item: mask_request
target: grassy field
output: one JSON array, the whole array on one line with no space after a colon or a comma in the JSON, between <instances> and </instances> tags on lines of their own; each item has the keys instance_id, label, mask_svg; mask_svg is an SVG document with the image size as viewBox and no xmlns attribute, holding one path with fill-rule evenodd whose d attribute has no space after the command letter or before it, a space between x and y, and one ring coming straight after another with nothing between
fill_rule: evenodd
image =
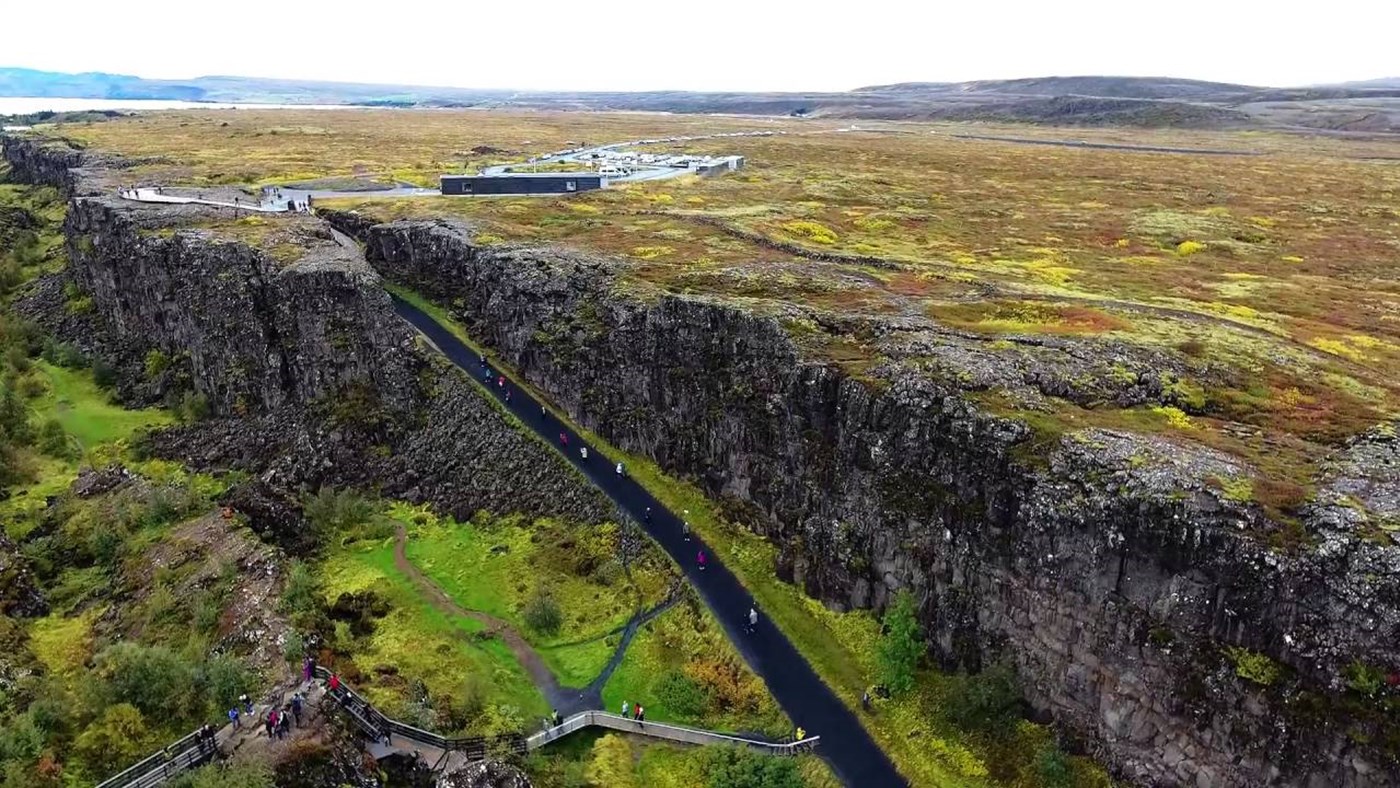
<instances>
[{"instance_id":1,"label":"grassy field","mask_svg":"<svg viewBox=\"0 0 1400 788\"><path fill-rule=\"evenodd\" d=\"M392 540L355 542L338 548L316 567L316 575L329 604L342 595L370 591L389 603L389 613L375 621L372 632L359 638L346 633L337 640L352 643L349 662L336 668L374 703L398 718L441 726L452 701L467 694L470 685L484 704L472 727L477 732L502 732L519 729L549 712L545 701L506 646L497 639L478 637L484 627L474 620L444 615L423 598L411 581L394 567ZM426 692L427 703L418 694L418 685Z\"/></svg>"},{"instance_id":2,"label":"grassy field","mask_svg":"<svg viewBox=\"0 0 1400 788\"><path fill-rule=\"evenodd\" d=\"M86 370L65 369L40 360L36 365L48 387L48 395L34 405L35 415L41 419L54 418L84 449L104 443L125 439L139 430L171 424L174 420L168 411L155 409L133 410L111 403L108 393L96 385L90 372Z\"/></svg>"},{"instance_id":3,"label":"grassy field","mask_svg":"<svg viewBox=\"0 0 1400 788\"><path fill-rule=\"evenodd\" d=\"M532 522L516 517L489 518L484 515L464 524L436 516L423 508L395 507L394 517L412 524L405 555L461 606L509 621L536 648L563 685L585 687L604 667L619 639L613 632L623 627L634 613L662 602L674 574L668 561L653 546L625 567L617 560L618 526L608 523L589 529L542 520ZM562 614L559 628L544 633L531 626L525 611L531 599L541 594L553 599Z\"/></svg>"}]
</instances>

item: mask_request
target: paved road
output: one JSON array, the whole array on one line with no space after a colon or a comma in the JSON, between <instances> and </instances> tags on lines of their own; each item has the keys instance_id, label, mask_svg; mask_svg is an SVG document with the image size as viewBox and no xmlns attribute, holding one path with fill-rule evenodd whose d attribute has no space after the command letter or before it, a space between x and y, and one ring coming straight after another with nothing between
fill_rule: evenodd
<instances>
[{"instance_id":1,"label":"paved road","mask_svg":"<svg viewBox=\"0 0 1400 788\"><path fill-rule=\"evenodd\" d=\"M556 442L562 429L568 436L567 458L625 512L639 522L676 561L713 612L745 660L764 681L795 724L822 738L819 753L847 785L863 788L906 785L884 752L877 746L846 705L820 679L787 638L762 615L756 634L745 634L742 624L754 598L699 538L684 540L680 520L633 480L615 475L614 462L552 416L541 417L541 404L524 391L514 390L511 402L504 401L504 391L493 385L489 389L499 402L545 440ZM494 369L482 367L477 356L445 328L410 304L394 298L396 312L426 336L456 365L479 381ZM704 550L708 558L706 570L696 568L696 551ZM589 448L590 460L583 462L578 452L583 445ZM649 506L653 514L648 523L645 513Z\"/></svg>"}]
</instances>

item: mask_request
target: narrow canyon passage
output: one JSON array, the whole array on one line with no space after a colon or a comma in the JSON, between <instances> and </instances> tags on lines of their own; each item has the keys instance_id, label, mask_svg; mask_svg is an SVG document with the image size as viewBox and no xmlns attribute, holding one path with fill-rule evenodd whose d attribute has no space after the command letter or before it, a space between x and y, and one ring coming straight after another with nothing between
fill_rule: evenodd
<instances>
[{"instance_id":1,"label":"narrow canyon passage","mask_svg":"<svg viewBox=\"0 0 1400 788\"><path fill-rule=\"evenodd\" d=\"M561 430L568 435L567 459L625 512L637 521L678 564L746 661L765 682L793 723L822 738L818 751L847 785L861 788L905 785L889 760L852 713L816 673L781 631L773 626L761 609L757 632L748 635L741 627L754 598L697 535L685 541L681 520L632 479L615 474L615 461L552 416L541 417L541 404L527 392L515 388L508 402L501 387L487 387L505 409L549 443L555 443ZM445 356L468 375L479 378L486 374L474 352L428 315L395 296L396 312L425 335ZM696 566L696 551L704 550L708 559L703 571ZM587 445L590 459L582 461L578 450ZM644 515L648 507L653 512L649 523Z\"/></svg>"}]
</instances>

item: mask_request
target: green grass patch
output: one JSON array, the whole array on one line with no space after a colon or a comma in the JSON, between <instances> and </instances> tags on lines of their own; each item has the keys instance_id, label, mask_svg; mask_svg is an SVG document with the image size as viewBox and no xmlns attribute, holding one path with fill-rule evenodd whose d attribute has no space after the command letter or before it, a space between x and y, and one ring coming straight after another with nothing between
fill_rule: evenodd
<instances>
[{"instance_id":1,"label":"green grass patch","mask_svg":"<svg viewBox=\"0 0 1400 788\"><path fill-rule=\"evenodd\" d=\"M61 679L70 687L75 686L85 672L85 664L92 653L94 622L105 612L103 608L95 607L80 615L68 617L55 613L31 622L28 629L30 650L49 673Z\"/></svg>"},{"instance_id":2,"label":"green grass patch","mask_svg":"<svg viewBox=\"0 0 1400 788\"><path fill-rule=\"evenodd\" d=\"M349 655L357 688L392 715L421 720L423 713L415 707L414 686L421 683L431 700L444 703L464 692L469 685L485 687L486 707L480 729L516 730L547 713L548 707L522 667L499 639L481 636L483 626L474 620L447 616L421 597L411 580L400 574L394 565L392 541L364 542L338 547L315 569L329 603L344 593L372 591L390 603L391 612L376 621L371 634L353 639Z\"/></svg>"},{"instance_id":3,"label":"green grass patch","mask_svg":"<svg viewBox=\"0 0 1400 788\"><path fill-rule=\"evenodd\" d=\"M140 429L173 424L173 417L166 411L154 409L132 410L110 403L107 392L95 384L90 370L61 368L45 361L38 361L34 364L43 374L49 388L49 392L32 404L39 419L56 418L67 433L76 438L84 448L129 437Z\"/></svg>"},{"instance_id":4,"label":"green grass patch","mask_svg":"<svg viewBox=\"0 0 1400 788\"><path fill-rule=\"evenodd\" d=\"M466 524L430 514L426 509L398 505L394 516L414 524L405 551L410 560L460 605L509 621L536 647L560 681L567 686L585 686L601 671L611 654L607 634L622 627L636 611L660 603L672 579L671 567L659 550L652 548L625 568L618 559L619 526L609 523L593 526L570 525L547 519L531 521L521 517L491 517L482 513ZM555 601L562 615L558 631L542 632L532 628L524 611L531 600L542 594Z\"/></svg>"}]
</instances>

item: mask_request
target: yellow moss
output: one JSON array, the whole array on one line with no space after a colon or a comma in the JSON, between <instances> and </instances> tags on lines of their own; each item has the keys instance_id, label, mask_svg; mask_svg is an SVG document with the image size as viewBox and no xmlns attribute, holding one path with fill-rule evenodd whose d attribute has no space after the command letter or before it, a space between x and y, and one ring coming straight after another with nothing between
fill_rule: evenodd
<instances>
[{"instance_id":1,"label":"yellow moss","mask_svg":"<svg viewBox=\"0 0 1400 788\"><path fill-rule=\"evenodd\" d=\"M834 243L840 238L833 230L817 222L802 220L794 220L783 224L782 229L791 234L819 244L828 245Z\"/></svg>"},{"instance_id":2,"label":"yellow moss","mask_svg":"<svg viewBox=\"0 0 1400 788\"><path fill-rule=\"evenodd\" d=\"M1189 256L1203 251L1207 248L1206 244L1195 241L1188 240L1180 242L1176 247L1176 253L1181 256Z\"/></svg>"},{"instance_id":3,"label":"yellow moss","mask_svg":"<svg viewBox=\"0 0 1400 788\"><path fill-rule=\"evenodd\" d=\"M29 647L39 661L52 673L68 682L72 682L81 676L86 662L91 655L93 624L106 608L92 608L77 616L65 617L56 613L34 621L29 628Z\"/></svg>"},{"instance_id":4,"label":"yellow moss","mask_svg":"<svg viewBox=\"0 0 1400 788\"><path fill-rule=\"evenodd\" d=\"M1163 417L1169 426L1178 429L1194 429L1195 425L1190 417L1184 411L1172 406L1160 406L1152 408L1153 412Z\"/></svg>"},{"instance_id":5,"label":"yellow moss","mask_svg":"<svg viewBox=\"0 0 1400 788\"><path fill-rule=\"evenodd\" d=\"M1364 361L1368 358L1362 351L1344 341L1329 338L1319 337L1308 341L1308 344L1322 351L1343 357L1353 361L1360 362Z\"/></svg>"},{"instance_id":6,"label":"yellow moss","mask_svg":"<svg viewBox=\"0 0 1400 788\"><path fill-rule=\"evenodd\" d=\"M648 260L654 259L668 255L674 252L674 248L667 246L640 246L632 248L632 255L641 259Z\"/></svg>"}]
</instances>

